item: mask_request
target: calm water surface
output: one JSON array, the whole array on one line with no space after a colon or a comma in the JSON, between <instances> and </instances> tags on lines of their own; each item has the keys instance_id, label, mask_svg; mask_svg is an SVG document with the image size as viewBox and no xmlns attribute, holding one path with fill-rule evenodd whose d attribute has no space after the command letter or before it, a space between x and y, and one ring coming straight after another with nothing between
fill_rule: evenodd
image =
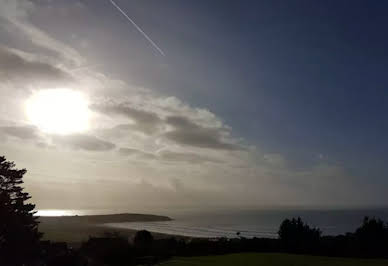
<instances>
[{"instance_id":1,"label":"calm water surface","mask_svg":"<svg viewBox=\"0 0 388 266\"><path fill-rule=\"evenodd\" d=\"M335 235L353 231L361 224L364 216L378 217L388 222L388 209L366 209L364 210L267 210L233 211L202 211L155 213L156 214L167 215L175 220L171 221L163 222L142 222L116 223L106 224L106 226L118 228L126 228L139 230L144 229L154 232L199 237L235 237L237 232L241 232L241 236L248 237L277 237L277 233L280 223L286 218L295 217L299 216L310 225L318 227L322 230L324 235ZM37 214L42 215L81 215L104 214L110 213L108 211L82 210L42 210Z\"/></svg>"}]
</instances>

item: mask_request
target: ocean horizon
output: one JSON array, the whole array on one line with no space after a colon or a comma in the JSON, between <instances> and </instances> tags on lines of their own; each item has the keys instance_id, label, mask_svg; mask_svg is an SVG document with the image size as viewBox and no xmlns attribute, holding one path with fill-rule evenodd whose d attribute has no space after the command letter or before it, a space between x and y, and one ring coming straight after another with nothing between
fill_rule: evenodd
<instances>
[{"instance_id":1,"label":"ocean horizon","mask_svg":"<svg viewBox=\"0 0 388 266\"><path fill-rule=\"evenodd\" d=\"M157 233L195 237L223 237L230 238L237 237L237 232L242 237L261 237L276 238L280 224L285 218L300 217L311 226L320 228L324 235L337 235L355 231L356 228L360 226L365 216L380 218L385 221L388 221L388 208L371 208L369 209L338 209L332 210L326 209L322 210L318 209L314 210L288 209L281 210L277 209L272 210L268 209L262 210L238 210L188 211L171 211L159 213L155 212L151 214L170 216L173 220L172 221L152 222L138 222L110 223L101 225L111 228L141 230L146 230ZM92 210L39 210L37 215L44 216L90 215L121 213L127 212L132 213L131 211L126 211Z\"/></svg>"}]
</instances>

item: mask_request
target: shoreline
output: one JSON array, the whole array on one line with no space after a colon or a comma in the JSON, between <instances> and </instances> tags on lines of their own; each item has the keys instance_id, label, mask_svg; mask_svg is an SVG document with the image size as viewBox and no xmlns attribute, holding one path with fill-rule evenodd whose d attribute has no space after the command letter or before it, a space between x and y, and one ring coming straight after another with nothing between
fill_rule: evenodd
<instances>
[{"instance_id":1,"label":"shoreline","mask_svg":"<svg viewBox=\"0 0 388 266\"><path fill-rule=\"evenodd\" d=\"M73 247L79 247L83 241L87 241L91 237L102 237L110 233L117 233L121 236L129 238L132 238L138 230L123 228L115 228L103 225L109 223L140 222L172 221L170 217L166 216L147 214L124 213L120 214L96 215L54 216L40 216L38 220L40 222L39 227L39 231L43 233L43 240L48 240L56 242L65 242ZM161 233L152 232L155 238L164 238L175 237L188 239L188 237L163 234Z\"/></svg>"}]
</instances>

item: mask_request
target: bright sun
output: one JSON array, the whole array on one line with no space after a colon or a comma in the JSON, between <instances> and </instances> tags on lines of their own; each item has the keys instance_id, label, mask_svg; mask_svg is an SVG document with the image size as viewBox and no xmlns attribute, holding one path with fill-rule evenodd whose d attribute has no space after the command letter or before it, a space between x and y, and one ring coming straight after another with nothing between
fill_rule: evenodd
<instances>
[{"instance_id":1,"label":"bright sun","mask_svg":"<svg viewBox=\"0 0 388 266\"><path fill-rule=\"evenodd\" d=\"M68 89L50 89L46 90L41 90L32 95L32 97L27 100L26 107L26 111L28 118L32 124L36 125L39 129L47 133L64 134L78 133L87 130L89 126L89 115L88 102L85 96L81 93L77 91Z\"/></svg>"}]
</instances>

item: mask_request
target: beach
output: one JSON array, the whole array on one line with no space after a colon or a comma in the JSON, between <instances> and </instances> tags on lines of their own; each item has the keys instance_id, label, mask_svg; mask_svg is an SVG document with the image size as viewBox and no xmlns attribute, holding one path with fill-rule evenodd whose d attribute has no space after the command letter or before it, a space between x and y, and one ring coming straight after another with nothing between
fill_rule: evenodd
<instances>
[{"instance_id":1,"label":"beach","mask_svg":"<svg viewBox=\"0 0 388 266\"><path fill-rule=\"evenodd\" d=\"M169 221L172 219L166 216L143 214L134 214L127 213L123 214L97 215L84 215L80 216L76 215L72 216L43 216L39 217L39 231L43 233L43 239L58 242L65 242L74 247L79 247L82 242L88 240L89 236L100 237L110 233L117 233L121 236L130 238L134 236L136 230L125 228L110 228L104 225L107 223L143 222ZM155 237L162 237L164 234L155 234Z\"/></svg>"}]
</instances>

